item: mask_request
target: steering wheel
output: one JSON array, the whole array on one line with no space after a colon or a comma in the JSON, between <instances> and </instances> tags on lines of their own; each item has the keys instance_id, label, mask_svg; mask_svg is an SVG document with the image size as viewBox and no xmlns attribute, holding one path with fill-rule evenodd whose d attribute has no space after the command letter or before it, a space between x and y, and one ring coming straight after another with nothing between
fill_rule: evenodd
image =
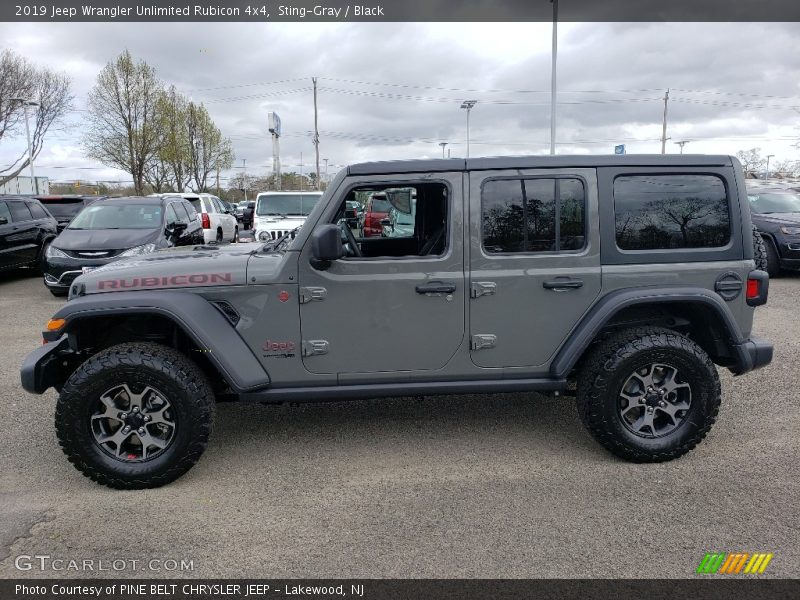
<instances>
[{"instance_id":1,"label":"steering wheel","mask_svg":"<svg viewBox=\"0 0 800 600\"><path fill-rule=\"evenodd\" d=\"M363 257L363 254L357 242L355 237L344 219L340 223L340 227L342 230L347 241L347 245L351 252L352 256L359 257Z\"/></svg>"}]
</instances>

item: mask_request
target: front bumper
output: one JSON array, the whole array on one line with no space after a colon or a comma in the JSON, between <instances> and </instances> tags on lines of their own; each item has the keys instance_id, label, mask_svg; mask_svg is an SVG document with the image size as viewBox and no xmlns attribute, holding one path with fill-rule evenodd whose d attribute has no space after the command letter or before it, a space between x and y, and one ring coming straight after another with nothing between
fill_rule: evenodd
<instances>
[{"instance_id":1,"label":"front bumper","mask_svg":"<svg viewBox=\"0 0 800 600\"><path fill-rule=\"evenodd\" d=\"M46 268L43 275L44 283L48 288L67 291L70 287L75 278L82 274L84 267L96 268L119 260L122 256L115 256L101 259L80 259L71 257L65 258L61 257L49 258L46 259Z\"/></svg>"},{"instance_id":2,"label":"front bumper","mask_svg":"<svg viewBox=\"0 0 800 600\"><path fill-rule=\"evenodd\" d=\"M60 339L45 344L28 354L24 360L20 372L22 388L31 393L41 394L51 387L60 387L60 382L63 381L61 370L63 366L63 353L70 352L67 335L63 335Z\"/></svg>"},{"instance_id":3,"label":"front bumper","mask_svg":"<svg viewBox=\"0 0 800 600\"><path fill-rule=\"evenodd\" d=\"M735 346L736 354L738 359L736 364L728 368L736 375L740 375L750 371L767 365L772 361L773 353L773 344L764 338L752 337Z\"/></svg>"}]
</instances>

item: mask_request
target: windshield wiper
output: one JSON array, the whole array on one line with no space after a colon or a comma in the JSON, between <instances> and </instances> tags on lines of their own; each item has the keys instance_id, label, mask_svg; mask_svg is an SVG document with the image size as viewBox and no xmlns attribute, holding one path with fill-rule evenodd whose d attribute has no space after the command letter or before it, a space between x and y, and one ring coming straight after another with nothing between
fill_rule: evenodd
<instances>
[{"instance_id":1,"label":"windshield wiper","mask_svg":"<svg viewBox=\"0 0 800 600\"><path fill-rule=\"evenodd\" d=\"M267 242L263 248L264 251L277 251L283 243L287 241L287 238L292 239L298 230L302 227L298 225L295 229L288 231L282 236L273 241Z\"/></svg>"}]
</instances>

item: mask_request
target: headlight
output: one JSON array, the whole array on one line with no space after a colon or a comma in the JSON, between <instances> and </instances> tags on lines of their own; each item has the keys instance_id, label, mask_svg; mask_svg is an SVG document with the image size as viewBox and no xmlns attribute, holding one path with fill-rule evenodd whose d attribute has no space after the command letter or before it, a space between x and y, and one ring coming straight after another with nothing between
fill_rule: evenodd
<instances>
[{"instance_id":1,"label":"headlight","mask_svg":"<svg viewBox=\"0 0 800 600\"><path fill-rule=\"evenodd\" d=\"M145 254L152 252L156 250L156 246L153 242L148 244L146 244L132 248L121 253L120 256L125 257L137 256Z\"/></svg>"},{"instance_id":2,"label":"headlight","mask_svg":"<svg viewBox=\"0 0 800 600\"><path fill-rule=\"evenodd\" d=\"M790 227L782 226L781 228L780 226L780 230L783 234L790 235L800 235L800 227Z\"/></svg>"},{"instance_id":3,"label":"headlight","mask_svg":"<svg viewBox=\"0 0 800 600\"><path fill-rule=\"evenodd\" d=\"M264 242L272 239L269 233L270 232L263 231L259 233L258 237L260 241Z\"/></svg>"},{"instance_id":4,"label":"headlight","mask_svg":"<svg viewBox=\"0 0 800 600\"><path fill-rule=\"evenodd\" d=\"M67 254L50 244L47 248L44 255L48 258L69 258Z\"/></svg>"}]
</instances>

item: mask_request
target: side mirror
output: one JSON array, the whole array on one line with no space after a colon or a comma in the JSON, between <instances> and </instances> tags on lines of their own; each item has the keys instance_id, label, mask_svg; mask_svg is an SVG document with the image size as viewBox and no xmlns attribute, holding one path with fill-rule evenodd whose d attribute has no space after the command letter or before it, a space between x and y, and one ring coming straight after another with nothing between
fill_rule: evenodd
<instances>
[{"instance_id":1,"label":"side mirror","mask_svg":"<svg viewBox=\"0 0 800 600\"><path fill-rule=\"evenodd\" d=\"M4 225L8 223L8 219L5 217L0 217L0 225Z\"/></svg>"},{"instance_id":2,"label":"side mirror","mask_svg":"<svg viewBox=\"0 0 800 600\"><path fill-rule=\"evenodd\" d=\"M312 259L311 263L314 268L320 270L325 270L329 267L331 262L344 256L344 250L341 238L341 231L340 227L334 224L326 224L319 227L312 233L311 240Z\"/></svg>"}]
</instances>

